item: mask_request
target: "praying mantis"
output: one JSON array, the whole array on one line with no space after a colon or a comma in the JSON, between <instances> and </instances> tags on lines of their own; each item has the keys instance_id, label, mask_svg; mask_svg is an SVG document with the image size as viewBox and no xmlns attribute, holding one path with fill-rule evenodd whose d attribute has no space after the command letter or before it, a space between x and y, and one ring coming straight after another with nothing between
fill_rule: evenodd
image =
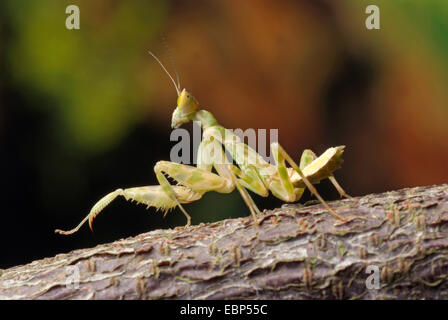
<instances>
[{"instance_id":1,"label":"praying mantis","mask_svg":"<svg viewBox=\"0 0 448 320\"><path fill-rule=\"evenodd\" d=\"M74 229L67 231L56 229L56 233L67 235L77 232L84 223L88 221L91 231L94 218L119 195L126 199L165 211L178 207L187 219L186 227L191 226L191 217L184 208L183 205L200 199L207 192L231 193L236 188L249 209L255 225L257 226L261 213L247 190L265 198L271 193L276 197L286 202L297 202L307 187L335 219L346 221L343 217L336 213L319 194L313 185L328 178L342 197L351 198L339 184L333 175L334 171L340 168L343 161L342 156L345 146L331 147L318 157L312 150L304 150L298 165L277 141L270 145L275 164L269 163L251 147L241 141L239 137L219 124L213 115L208 110L200 110L198 101L185 89L181 90L179 78L176 71L177 83L162 63L153 53L149 52L161 66L173 83L178 97L176 107L172 115L171 125L173 129L191 121L196 121L200 123L203 133L199 146L196 166L166 161L158 161L153 168L159 185L116 189L99 200L91 209L88 215ZM176 181L178 185L173 185L168 181L167 176ZM231 161L226 157L225 150L231 155Z\"/></svg>"}]
</instances>

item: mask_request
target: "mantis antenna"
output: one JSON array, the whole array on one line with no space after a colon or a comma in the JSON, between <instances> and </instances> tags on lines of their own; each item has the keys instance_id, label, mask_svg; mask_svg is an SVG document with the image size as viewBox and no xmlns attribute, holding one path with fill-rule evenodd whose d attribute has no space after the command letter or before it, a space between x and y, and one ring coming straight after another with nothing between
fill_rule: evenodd
<instances>
[{"instance_id":1,"label":"mantis antenna","mask_svg":"<svg viewBox=\"0 0 448 320\"><path fill-rule=\"evenodd\" d=\"M176 90L178 97L180 94L180 87L177 86L175 81L171 75L167 70L160 60L150 51L148 49L148 52L160 65L166 73L170 78Z\"/></svg>"},{"instance_id":2,"label":"mantis antenna","mask_svg":"<svg viewBox=\"0 0 448 320\"><path fill-rule=\"evenodd\" d=\"M180 81L178 72L177 72L173 57L172 56L166 37L163 34L162 36L162 40L167 50L168 55L170 59L171 64L174 70L175 76L176 74L177 86L179 89L179 91L181 87L180 85Z\"/></svg>"}]
</instances>

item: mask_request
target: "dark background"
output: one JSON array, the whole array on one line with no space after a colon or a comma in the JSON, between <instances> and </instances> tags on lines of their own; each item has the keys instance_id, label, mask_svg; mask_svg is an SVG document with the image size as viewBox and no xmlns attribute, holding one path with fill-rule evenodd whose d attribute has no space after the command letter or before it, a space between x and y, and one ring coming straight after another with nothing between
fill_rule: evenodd
<instances>
[{"instance_id":1,"label":"dark background","mask_svg":"<svg viewBox=\"0 0 448 320\"><path fill-rule=\"evenodd\" d=\"M117 199L95 221L93 234L85 225L77 234L67 237L54 234L54 228L71 229L87 214L93 204L105 194L117 188L157 184L152 168L158 160L169 160L170 148L176 143L170 141L170 119L176 103L175 92L168 78L146 51L151 49L171 68L162 33L166 38L184 86L227 128L279 129L279 142L298 160L303 149L310 148L321 154L329 146L346 145L345 164L335 175L348 192L354 196L412 186L445 183L448 179L448 96L446 88L448 81L448 3L444 1L348 1L236 1L61 1L57 0L23 1L3 0L0 4L0 149L2 174L0 238L0 269L75 249L88 247L159 228L170 228L185 224L184 216L176 209L163 219L161 213ZM195 224L249 215L242 198L235 192L229 195L210 193L197 202L186 206ZM365 9L368 4L377 4L381 11L381 30L367 30ZM78 4L81 15L81 30L67 30L65 9L68 4ZM338 195L327 181L316 186L326 200L334 200ZM260 208L274 208L282 203L272 196L266 199L253 196ZM307 193L300 202L312 199Z\"/></svg>"}]
</instances>

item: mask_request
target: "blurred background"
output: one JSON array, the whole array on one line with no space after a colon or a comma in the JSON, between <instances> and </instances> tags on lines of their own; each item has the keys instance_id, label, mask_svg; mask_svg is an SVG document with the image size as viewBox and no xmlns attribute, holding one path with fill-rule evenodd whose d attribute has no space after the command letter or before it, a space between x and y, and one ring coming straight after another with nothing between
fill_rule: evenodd
<instances>
[{"instance_id":1,"label":"blurred background","mask_svg":"<svg viewBox=\"0 0 448 320\"><path fill-rule=\"evenodd\" d=\"M227 128L279 129L279 142L297 159L305 147L321 153L330 146L346 145L345 164L335 175L350 195L356 196L414 186L447 183L448 176L448 2L441 0L350 1L346 0L237 1L120 1L116 0L72 1L49 0L29 1L1 0L0 5L0 146L1 176L0 269L75 249L89 247L159 228L171 228L185 224L185 219L179 210L173 210L164 220L160 212L117 199L95 220L93 234L86 225L77 234L67 237L54 234L54 228L71 229L87 214L93 204L105 194L118 188L158 184L152 169L157 160L169 160L170 150L177 143L170 141L170 119L176 103L176 94L168 78L146 51L151 49L172 70L162 35L166 38L183 85ZM208 193L198 202L185 206L192 216L194 224L250 215L242 199L236 192L229 195ZM370 3L380 7L381 30L367 30L365 9ZM80 30L67 30L65 7L71 4L79 5L81 19ZM327 181L316 186L326 200L335 200L339 196ZM260 209L278 207L282 202L271 196L265 199L253 196ZM300 202L312 199L307 193Z\"/></svg>"}]
</instances>

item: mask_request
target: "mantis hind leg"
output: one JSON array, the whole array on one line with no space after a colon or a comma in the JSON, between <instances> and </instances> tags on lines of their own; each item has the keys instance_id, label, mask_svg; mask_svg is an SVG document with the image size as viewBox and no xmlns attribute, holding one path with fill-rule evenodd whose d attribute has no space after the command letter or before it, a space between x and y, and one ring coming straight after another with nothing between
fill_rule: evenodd
<instances>
[{"instance_id":1,"label":"mantis hind leg","mask_svg":"<svg viewBox=\"0 0 448 320\"><path fill-rule=\"evenodd\" d=\"M262 196L267 196L268 193L256 170L252 168L246 168L244 174L238 167L234 165L228 160L221 144L221 142L213 138L203 140L199 148L198 155L198 167L211 171L212 165L221 177L225 177L228 183L227 188L229 192L236 187L245 203L250 211L255 224L258 225L258 218L261 213L246 188ZM259 183L255 182L259 179Z\"/></svg>"},{"instance_id":2,"label":"mantis hind leg","mask_svg":"<svg viewBox=\"0 0 448 320\"><path fill-rule=\"evenodd\" d=\"M166 193L161 186L145 186L141 187L137 187L125 189L118 189L108 194L98 201L92 208L87 216L80 222L78 226L71 230L67 231L56 229L54 232L65 235L69 235L77 232L84 223L88 221L91 231L92 229L92 223L94 218L108 205L118 196L122 196L127 200L135 201L145 205L166 211L175 207L176 203ZM203 194L194 192L182 186L174 186L173 191L176 195L176 199L182 203L189 203L197 200L201 198Z\"/></svg>"},{"instance_id":3,"label":"mantis hind leg","mask_svg":"<svg viewBox=\"0 0 448 320\"><path fill-rule=\"evenodd\" d=\"M303 169L316 159L317 159L317 155L311 150L307 149L303 151L300 162L300 169ZM345 191L340 185L334 176L335 175L332 175L327 178L331 181L331 182L342 198L343 197L351 199L353 198L345 192Z\"/></svg>"},{"instance_id":4,"label":"mantis hind leg","mask_svg":"<svg viewBox=\"0 0 448 320\"><path fill-rule=\"evenodd\" d=\"M306 187L310 190L313 195L317 198L334 217L340 220L345 221L345 219L336 213L326 202L320 195L315 188L304 174L300 168L283 148L277 143L271 143L271 149L277 163L278 172L282 186L283 191L290 197L286 200L290 200L296 193L300 188L293 189L295 188L291 181L286 167L284 162L287 161L298 174L301 178ZM290 201L293 201L297 198L295 198Z\"/></svg>"}]
</instances>

